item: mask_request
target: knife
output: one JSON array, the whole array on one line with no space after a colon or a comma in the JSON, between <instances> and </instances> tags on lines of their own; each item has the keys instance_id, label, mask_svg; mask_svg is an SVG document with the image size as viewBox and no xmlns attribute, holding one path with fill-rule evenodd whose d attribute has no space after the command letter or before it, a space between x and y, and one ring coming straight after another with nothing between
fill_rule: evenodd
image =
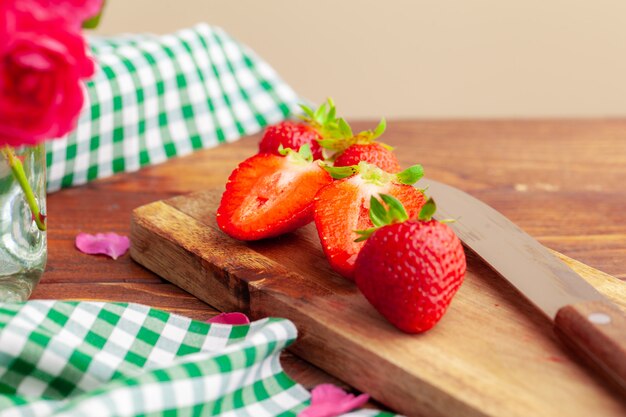
<instances>
[{"instance_id":1,"label":"knife","mask_svg":"<svg viewBox=\"0 0 626 417\"><path fill-rule=\"evenodd\" d=\"M570 347L595 365L626 391L626 314L538 242L497 211L479 200L460 190L433 180L422 179L419 184L437 203L436 219L455 219L450 225L462 242L507 280L554 323L555 332Z\"/></svg>"}]
</instances>

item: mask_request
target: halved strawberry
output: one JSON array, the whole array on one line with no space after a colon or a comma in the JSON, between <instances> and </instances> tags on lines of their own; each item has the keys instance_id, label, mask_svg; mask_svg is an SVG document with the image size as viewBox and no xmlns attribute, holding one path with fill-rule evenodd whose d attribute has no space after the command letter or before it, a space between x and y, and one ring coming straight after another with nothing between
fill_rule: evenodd
<instances>
[{"instance_id":1,"label":"halved strawberry","mask_svg":"<svg viewBox=\"0 0 626 417\"><path fill-rule=\"evenodd\" d=\"M422 166L416 165L398 174L387 173L375 166L362 162L358 166L337 168L326 167L334 177L345 177L322 188L314 198L314 219L324 252L332 268L346 278L353 279L355 260L364 243L354 241L359 236L354 232L374 226L369 216L370 200L373 195L388 194L398 199L405 207L410 218L416 218L425 202L424 193L410 184L415 183L423 174Z\"/></svg>"},{"instance_id":2,"label":"halved strawberry","mask_svg":"<svg viewBox=\"0 0 626 417\"><path fill-rule=\"evenodd\" d=\"M242 240L257 240L276 236L287 233L307 224L313 220L313 199L320 188L332 182L331 176L313 160L309 147L306 145L301 148L299 154L292 150L282 151L287 156L280 156L269 154L258 154L242 162L231 174L228 181L217 212L217 222L220 228L232 237Z\"/></svg>"},{"instance_id":3,"label":"halved strawberry","mask_svg":"<svg viewBox=\"0 0 626 417\"><path fill-rule=\"evenodd\" d=\"M321 148L318 141L327 138L336 138L339 132L338 127L338 120L336 116L336 109L333 101L329 98L326 103L324 103L315 110L303 105L299 105L305 114L301 116L302 122L290 121L284 121L268 127L259 143L259 152L279 155L278 149L281 145L284 148L298 149L305 144L309 144L314 159L322 159L323 157Z\"/></svg>"}]
</instances>

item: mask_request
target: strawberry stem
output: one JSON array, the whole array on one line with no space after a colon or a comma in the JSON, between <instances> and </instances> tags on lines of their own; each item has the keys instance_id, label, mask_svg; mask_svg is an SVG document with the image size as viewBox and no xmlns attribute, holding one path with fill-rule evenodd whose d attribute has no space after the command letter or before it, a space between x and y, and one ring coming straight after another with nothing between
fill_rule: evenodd
<instances>
[{"instance_id":1,"label":"strawberry stem","mask_svg":"<svg viewBox=\"0 0 626 417\"><path fill-rule=\"evenodd\" d=\"M354 134L352 129L346 120L340 117L337 121L337 128L333 135L326 136L318 142L322 148L334 152L334 155L330 159L332 160L352 145L359 144L370 144L383 134L386 129L386 121L383 117L377 126L374 130L367 130ZM378 142L384 147L390 150L393 150L391 146Z\"/></svg>"},{"instance_id":2,"label":"strawberry stem","mask_svg":"<svg viewBox=\"0 0 626 417\"><path fill-rule=\"evenodd\" d=\"M39 206L32 190L31 186L26 177L22 162L15 154L13 149L7 145L1 151L8 163L14 177L22 189L27 203L31 211L34 220L39 230L44 231L46 230L46 224L45 220L46 216L40 212Z\"/></svg>"}]
</instances>

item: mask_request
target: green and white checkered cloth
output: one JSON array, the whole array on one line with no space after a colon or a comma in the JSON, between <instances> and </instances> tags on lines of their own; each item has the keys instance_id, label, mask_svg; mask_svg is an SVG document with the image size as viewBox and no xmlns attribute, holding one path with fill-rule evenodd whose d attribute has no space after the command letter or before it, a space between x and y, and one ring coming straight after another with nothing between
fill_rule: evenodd
<instances>
[{"instance_id":1,"label":"green and white checkered cloth","mask_svg":"<svg viewBox=\"0 0 626 417\"><path fill-rule=\"evenodd\" d=\"M137 304L46 301L37 300L19 304L0 304L0 417L135 417L228 416L233 417L296 416L309 402L310 394L285 374L280 365L279 356L282 349L293 343L296 337L296 328L289 320L269 318L241 326L204 323ZM391 416L374 410L360 410L345 415L354 416Z\"/></svg>"},{"instance_id":2,"label":"green and white checkered cloth","mask_svg":"<svg viewBox=\"0 0 626 417\"><path fill-rule=\"evenodd\" d=\"M95 76L86 86L86 101L74 132L65 137L47 143L48 191L81 184L120 172L129 172L204 148L212 147L259 131L264 127L286 118L297 111L298 97L290 87L282 81L273 69L250 49L236 41L221 29L202 24L170 35L126 35L114 37L91 37L90 44L99 67Z\"/></svg>"}]
</instances>

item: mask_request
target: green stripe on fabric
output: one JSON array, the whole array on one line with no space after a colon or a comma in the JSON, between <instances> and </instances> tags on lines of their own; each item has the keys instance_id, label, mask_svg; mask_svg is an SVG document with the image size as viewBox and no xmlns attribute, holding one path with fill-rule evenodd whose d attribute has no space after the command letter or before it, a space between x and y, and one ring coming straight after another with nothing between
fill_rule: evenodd
<instances>
[{"instance_id":1,"label":"green stripe on fabric","mask_svg":"<svg viewBox=\"0 0 626 417\"><path fill-rule=\"evenodd\" d=\"M125 135L125 128L122 111L124 107L124 103L122 94L116 73L116 69L111 66L107 66L102 68L110 84L113 96L112 99L112 112L114 128L110 137L112 148L113 155L111 163L111 168L113 173L122 172L125 168L125 162L123 153L121 151L121 147L115 145L124 141ZM107 132L106 136L107 140L109 136Z\"/></svg>"},{"instance_id":2,"label":"green stripe on fabric","mask_svg":"<svg viewBox=\"0 0 626 417\"><path fill-rule=\"evenodd\" d=\"M236 83L240 94L242 99L250 104L250 110L252 111L257 122L260 126L264 126L268 124L267 120L265 118L258 110L254 104L250 96L237 80L236 76L238 68L244 67L249 69L248 65L242 66L240 61L235 61L230 59L226 59L226 64ZM225 57L227 57L227 51L221 38L214 33L213 34L213 38L218 45L221 49ZM286 117L288 114L282 113ZM242 51L239 49L240 53Z\"/></svg>"},{"instance_id":3,"label":"green stripe on fabric","mask_svg":"<svg viewBox=\"0 0 626 417\"><path fill-rule=\"evenodd\" d=\"M175 53L170 46L164 46L163 50L172 61L176 74L174 79L179 92L180 108L180 117L184 123L188 139L189 137L193 149L197 149L201 148L202 144L200 140L196 124L194 122L195 115L189 95L188 89L190 85L196 88L197 83L193 82L188 82L187 78L178 61L184 57L191 59L185 51ZM192 76L193 72L188 75Z\"/></svg>"},{"instance_id":4,"label":"green stripe on fabric","mask_svg":"<svg viewBox=\"0 0 626 417\"><path fill-rule=\"evenodd\" d=\"M194 55L194 50L186 40L181 37L180 41L184 49L188 54L193 63L196 70L196 75L199 81L197 87L202 89L207 97L210 97L206 83L206 80L200 64ZM214 113L215 108L212 104L212 100L209 100L193 103L197 106L203 107L206 109L197 111L200 114L208 114L214 126L218 126L219 124ZM201 136L197 135L200 140L198 145L202 146ZM201 42L196 35L193 39L199 42ZM218 138L214 136L216 140L220 140Z\"/></svg>"},{"instance_id":5,"label":"green stripe on fabric","mask_svg":"<svg viewBox=\"0 0 626 417\"><path fill-rule=\"evenodd\" d=\"M208 44L211 40L210 38L200 37L199 39L202 46L205 52L209 58L211 63L210 66L212 72L210 74L215 80L217 85L220 85L219 80L219 72L217 68L213 58L210 53L210 49ZM216 123L217 129L216 129L218 140L221 142L225 142L226 138L223 127L220 125L222 124L216 117ZM221 96L216 92L210 92L212 99L210 103L211 112L215 112L216 107L214 103ZM232 110L230 108L229 112L234 121L234 116L232 116Z\"/></svg>"},{"instance_id":6,"label":"green stripe on fabric","mask_svg":"<svg viewBox=\"0 0 626 417\"><path fill-rule=\"evenodd\" d=\"M257 69L256 64L250 56L244 55L243 60L244 63L249 70L258 76L261 77ZM259 84L262 89L272 95L276 100L275 88L266 80L262 79ZM278 100L278 107L284 117L290 116L290 111L288 106Z\"/></svg>"}]
</instances>

